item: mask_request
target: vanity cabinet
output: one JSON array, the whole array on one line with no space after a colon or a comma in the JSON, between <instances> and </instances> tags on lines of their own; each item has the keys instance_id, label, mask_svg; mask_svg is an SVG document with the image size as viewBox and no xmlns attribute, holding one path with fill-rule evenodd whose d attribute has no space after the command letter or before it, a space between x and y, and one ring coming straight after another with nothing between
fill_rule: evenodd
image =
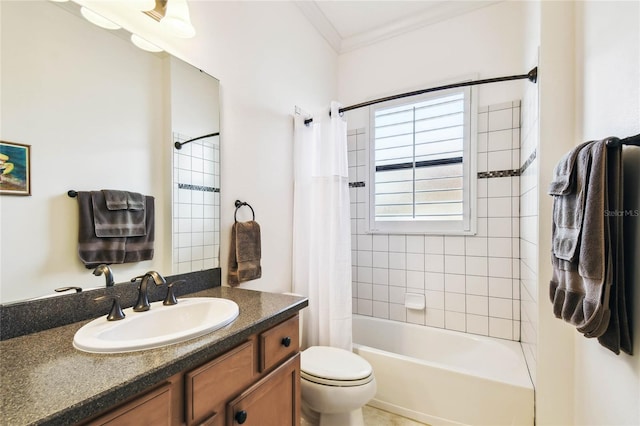
<instances>
[{"instance_id":1,"label":"vanity cabinet","mask_svg":"<svg viewBox=\"0 0 640 426\"><path fill-rule=\"evenodd\" d=\"M181 425L233 426L237 425L284 426L300 426L300 366L299 343L299 316L295 315L263 332L253 335L246 341L200 366L178 374L153 389L134 398L85 424L94 426L101 425L133 425L146 424L176 426Z\"/></svg>"}]
</instances>

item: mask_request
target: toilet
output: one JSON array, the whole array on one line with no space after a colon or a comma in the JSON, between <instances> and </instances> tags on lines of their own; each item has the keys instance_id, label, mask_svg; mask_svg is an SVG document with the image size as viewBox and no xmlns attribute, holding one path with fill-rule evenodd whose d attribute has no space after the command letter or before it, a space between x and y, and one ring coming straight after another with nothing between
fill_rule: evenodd
<instances>
[{"instance_id":1,"label":"toilet","mask_svg":"<svg viewBox=\"0 0 640 426\"><path fill-rule=\"evenodd\" d=\"M365 359L349 351L343 349L325 346L313 346L301 352L301 378L302 414L306 421L314 425L325 426L364 426L362 407L375 396L377 388L372 367Z\"/></svg>"},{"instance_id":2,"label":"toilet","mask_svg":"<svg viewBox=\"0 0 640 426\"><path fill-rule=\"evenodd\" d=\"M314 426L364 426L362 407L372 399L376 393L377 387L372 366L365 359L350 351L340 348L325 346L311 346L301 352L301 409L304 420ZM300 310L300 340L302 343L304 312ZM296 293L287 292L286 295L305 297Z\"/></svg>"}]
</instances>

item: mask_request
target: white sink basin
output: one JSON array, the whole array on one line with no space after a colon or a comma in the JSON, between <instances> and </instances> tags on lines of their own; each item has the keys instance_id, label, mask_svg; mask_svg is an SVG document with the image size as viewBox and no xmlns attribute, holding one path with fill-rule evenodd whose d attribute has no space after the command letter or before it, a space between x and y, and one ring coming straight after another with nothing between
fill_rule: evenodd
<instances>
[{"instance_id":1,"label":"white sink basin","mask_svg":"<svg viewBox=\"0 0 640 426\"><path fill-rule=\"evenodd\" d=\"M166 306L162 305L162 301L151 303L151 310L144 312L135 312L130 308L123 310L126 316L123 320L115 321L107 321L106 316L94 320L86 324L76 332L73 342L74 347L82 351L94 353L121 353L156 348L180 342L207 334L231 323L239 314L239 309L237 304L231 300L219 298L198 297L192 298L178 299L178 305Z\"/></svg>"}]
</instances>

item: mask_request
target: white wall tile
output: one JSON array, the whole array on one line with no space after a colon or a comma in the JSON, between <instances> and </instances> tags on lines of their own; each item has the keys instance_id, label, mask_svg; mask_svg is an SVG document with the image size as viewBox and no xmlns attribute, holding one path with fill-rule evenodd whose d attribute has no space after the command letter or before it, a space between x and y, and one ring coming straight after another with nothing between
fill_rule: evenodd
<instances>
[{"instance_id":1,"label":"white wall tile","mask_svg":"<svg viewBox=\"0 0 640 426\"><path fill-rule=\"evenodd\" d=\"M466 312L472 314L479 315L488 316L489 312L489 308L488 297L484 296L466 294Z\"/></svg>"},{"instance_id":2,"label":"white wall tile","mask_svg":"<svg viewBox=\"0 0 640 426\"><path fill-rule=\"evenodd\" d=\"M389 319L402 322L406 322L406 309L403 304L398 304L393 303L389 304Z\"/></svg>"},{"instance_id":3,"label":"white wall tile","mask_svg":"<svg viewBox=\"0 0 640 426\"><path fill-rule=\"evenodd\" d=\"M467 276L466 279L466 293L473 295L483 295L485 296L489 294L488 285L489 278L485 276Z\"/></svg>"},{"instance_id":4,"label":"white wall tile","mask_svg":"<svg viewBox=\"0 0 640 426\"><path fill-rule=\"evenodd\" d=\"M508 299L489 297L489 316L494 317L508 319L513 319L513 311L512 300Z\"/></svg>"},{"instance_id":5,"label":"white wall tile","mask_svg":"<svg viewBox=\"0 0 640 426\"><path fill-rule=\"evenodd\" d=\"M449 255L445 255L445 273L461 274L465 274L465 256Z\"/></svg>"},{"instance_id":6,"label":"white wall tile","mask_svg":"<svg viewBox=\"0 0 640 426\"><path fill-rule=\"evenodd\" d=\"M445 310L447 311L460 312L464 313L466 304L465 302L466 298L464 293L455 293L445 292Z\"/></svg>"},{"instance_id":7,"label":"white wall tile","mask_svg":"<svg viewBox=\"0 0 640 426\"><path fill-rule=\"evenodd\" d=\"M403 287L398 287L390 286L389 289L389 302L391 303L395 303L404 305L406 289Z\"/></svg>"},{"instance_id":8,"label":"white wall tile","mask_svg":"<svg viewBox=\"0 0 640 426\"><path fill-rule=\"evenodd\" d=\"M406 253L406 264L407 270L418 271L425 271L425 255L416 253Z\"/></svg>"},{"instance_id":9,"label":"white wall tile","mask_svg":"<svg viewBox=\"0 0 640 426\"><path fill-rule=\"evenodd\" d=\"M488 252L489 256L494 257L512 257L512 238L492 238L491 236L488 240Z\"/></svg>"},{"instance_id":10,"label":"white wall tile","mask_svg":"<svg viewBox=\"0 0 640 426\"><path fill-rule=\"evenodd\" d=\"M445 284L444 283L444 273L437 273L425 272L425 289L431 290L444 291Z\"/></svg>"},{"instance_id":11,"label":"white wall tile","mask_svg":"<svg viewBox=\"0 0 640 426\"><path fill-rule=\"evenodd\" d=\"M488 262L487 257L473 256L466 256L465 272L467 275L486 276L488 272Z\"/></svg>"},{"instance_id":12,"label":"white wall tile","mask_svg":"<svg viewBox=\"0 0 640 426\"><path fill-rule=\"evenodd\" d=\"M402 252L402 253L406 252L406 237L403 235L390 235L389 238L389 251L392 252Z\"/></svg>"},{"instance_id":13,"label":"white wall tile","mask_svg":"<svg viewBox=\"0 0 640 426\"><path fill-rule=\"evenodd\" d=\"M389 302L389 286L385 285L378 285L374 284L373 287L373 291L372 296L373 300L378 301Z\"/></svg>"},{"instance_id":14,"label":"white wall tile","mask_svg":"<svg viewBox=\"0 0 640 426\"><path fill-rule=\"evenodd\" d=\"M425 273L420 271L415 271L407 270L406 273L407 281L406 285L408 289L425 289Z\"/></svg>"},{"instance_id":15,"label":"white wall tile","mask_svg":"<svg viewBox=\"0 0 640 426\"><path fill-rule=\"evenodd\" d=\"M503 130L490 132L487 134L488 142L488 151L495 151L512 150L512 141L513 137L511 128L507 130Z\"/></svg>"},{"instance_id":16,"label":"white wall tile","mask_svg":"<svg viewBox=\"0 0 640 426\"><path fill-rule=\"evenodd\" d=\"M393 286L406 287L406 270L402 269L389 269L389 285Z\"/></svg>"},{"instance_id":17,"label":"white wall tile","mask_svg":"<svg viewBox=\"0 0 640 426\"><path fill-rule=\"evenodd\" d=\"M425 271L432 272L444 272L444 255L440 254L425 254Z\"/></svg>"},{"instance_id":18,"label":"white wall tile","mask_svg":"<svg viewBox=\"0 0 640 426\"><path fill-rule=\"evenodd\" d=\"M373 235L372 244L372 249L375 251L389 251L389 236L387 235Z\"/></svg>"},{"instance_id":19,"label":"white wall tile","mask_svg":"<svg viewBox=\"0 0 640 426\"><path fill-rule=\"evenodd\" d=\"M372 251L372 266L376 268L387 268L388 270L389 264L389 253L385 251L383 252L374 251L373 253Z\"/></svg>"},{"instance_id":20,"label":"white wall tile","mask_svg":"<svg viewBox=\"0 0 640 426\"><path fill-rule=\"evenodd\" d=\"M499 130L510 129L512 128L512 124L513 114L511 109L503 109L505 110L493 111L489 111L488 124L488 131L490 132Z\"/></svg>"},{"instance_id":21,"label":"white wall tile","mask_svg":"<svg viewBox=\"0 0 640 426\"><path fill-rule=\"evenodd\" d=\"M445 320L444 316L445 312L444 310L432 309L427 309L425 317L425 324L433 327L444 328L445 324Z\"/></svg>"},{"instance_id":22,"label":"white wall tile","mask_svg":"<svg viewBox=\"0 0 640 426\"><path fill-rule=\"evenodd\" d=\"M444 254L444 236L425 236L425 253L430 254Z\"/></svg>"},{"instance_id":23,"label":"white wall tile","mask_svg":"<svg viewBox=\"0 0 640 426\"><path fill-rule=\"evenodd\" d=\"M360 250L372 250L372 235L358 235L357 240L357 245L358 243L357 249Z\"/></svg>"},{"instance_id":24,"label":"white wall tile","mask_svg":"<svg viewBox=\"0 0 640 426\"><path fill-rule=\"evenodd\" d=\"M444 246L445 254L450 255L465 255L465 237L457 236L445 236L444 241Z\"/></svg>"},{"instance_id":25,"label":"white wall tile","mask_svg":"<svg viewBox=\"0 0 640 426\"><path fill-rule=\"evenodd\" d=\"M445 311L445 328L451 330L462 331L462 332L466 331L466 317L464 313L459 312Z\"/></svg>"},{"instance_id":26,"label":"white wall tile","mask_svg":"<svg viewBox=\"0 0 640 426\"><path fill-rule=\"evenodd\" d=\"M435 309L440 310L444 310L445 306L445 293L442 291L437 291L425 290L425 302L427 310Z\"/></svg>"},{"instance_id":27,"label":"white wall tile","mask_svg":"<svg viewBox=\"0 0 640 426\"><path fill-rule=\"evenodd\" d=\"M487 316L483 316L471 314L466 314L466 332L468 333L486 336L488 336L489 332L489 328L488 324L489 320Z\"/></svg>"},{"instance_id":28,"label":"white wall tile","mask_svg":"<svg viewBox=\"0 0 640 426\"><path fill-rule=\"evenodd\" d=\"M445 277L445 291L450 292L465 293L465 283L466 279L465 275L449 274L445 274L444 279Z\"/></svg>"},{"instance_id":29,"label":"white wall tile","mask_svg":"<svg viewBox=\"0 0 640 426\"><path fill-rule=\"evenodd\" d=\"M388 287L389 281L389 270L387 267L381 268L374 268L376 267L372 268L372 282L375 284L380 284L387 285Z\"/></svg>"},{"instance_id":30,"label":"white wall tile","mask_svg":"<svg viewBox=\"0 0 640 426\"><path fill-rule=\"evenodd\" d=\"M377 318L389 319L389 304L385 302L376 301L374 300L372 304L372 315Z\"/></svg>"},{"instance_id":31,"label":"white wall tile","mask_svg":"<svg viewBox=\"0 0 640 426\"><path fill-rule=\"evenodd\" d=\"M404 252L400 253L394 252L390 252L389 255L389 268L392 269L406 269L406 255Z\"/></svg>"},{"instance_id":32,"label":"white wall tile","mask_svg":"<svg viewBox=\"0 0 640 426\"><path fill-rule=\"evenodd\" d=\"M406 249L407 253L425 253L425 237L421 235L408 235L406 238Z\"/></svg>"}]
</instances>

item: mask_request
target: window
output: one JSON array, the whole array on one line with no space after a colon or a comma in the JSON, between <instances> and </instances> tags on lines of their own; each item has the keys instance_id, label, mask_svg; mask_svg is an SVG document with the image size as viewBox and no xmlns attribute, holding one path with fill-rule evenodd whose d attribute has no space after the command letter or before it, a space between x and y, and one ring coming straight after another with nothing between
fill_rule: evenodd
<instances>
[{"instance_id":1,"label":"window","mask_svg":"<svg viewBox=\"0 0 640 426\"><path fill-rule=\"evenodd\" d=\"M471 167L473 154L471 150L471 92L469 87L445 92L432 93L382 103L371 108L370 157L371 170L370 201L370 228L371 232L428 233L450 233L469 234L474 232L472 201L475 194L475 167Z\"/></svg>"}]
</instances>

